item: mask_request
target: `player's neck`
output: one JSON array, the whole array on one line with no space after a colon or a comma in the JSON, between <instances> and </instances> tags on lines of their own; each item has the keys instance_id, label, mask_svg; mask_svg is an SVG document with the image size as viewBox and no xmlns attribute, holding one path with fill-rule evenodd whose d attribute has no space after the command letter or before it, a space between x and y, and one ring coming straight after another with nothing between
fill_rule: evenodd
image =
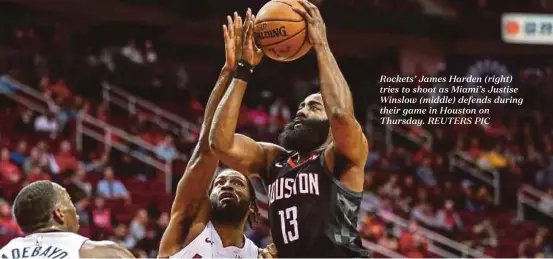
<instances>
[{"instance_id":1,"label":"player's neck","mask_svg":"<svg viewBox=\"0 0 553 259\"><path fill-rule=\"evenodd\" d=\"M231 224L221 224L217 222L213 222L213 225L223 244L223 247L233 246L241 248L245 245L244 235L244 224L242 221L239 225Z\"/></svg>"},{"instance_id":2,"label":"player's neck","mask_svg":"<svg viewBox=\"0 0 553 259\"><path fill-rule=\"evenodd\" d=\"M297 153L297 154L294 159L297 161L293 161L297 164L300 164L304 162L310 158L322 149L323 149L327 146L321 146L309 152L303 153Z\"/></svg>"},{"instance_id":3,"label":"player's neck","mask_svg":"<svg viewBox=\"0 0 553 259\"><path fill-rule=\"evenodd\" d=\"M52 225L54 226L51 226L40 228L32 232L35 233L40 233L57 232L70 232L62 226Z\"/></svg>"}]
</instances>

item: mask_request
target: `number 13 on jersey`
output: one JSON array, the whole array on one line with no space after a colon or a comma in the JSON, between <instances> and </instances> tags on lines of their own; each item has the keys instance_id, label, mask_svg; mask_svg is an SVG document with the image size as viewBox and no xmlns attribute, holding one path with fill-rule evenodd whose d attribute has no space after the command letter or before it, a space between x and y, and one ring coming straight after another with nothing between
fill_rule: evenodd
<instances>
[{"instance_id":1,"label":"number 13 on jersey","mask_svg":"<svg viewBox=\"0 0 553 259\"><path fill-rule=\"evenodd\" d=\"M297 218L298 214L297 207L293 206L285 209L286 210L279 210L278 213L280 217L281 228L283 239L284 245L294 241L299 239L298 226Z\"/></svg>"}]
</instances>

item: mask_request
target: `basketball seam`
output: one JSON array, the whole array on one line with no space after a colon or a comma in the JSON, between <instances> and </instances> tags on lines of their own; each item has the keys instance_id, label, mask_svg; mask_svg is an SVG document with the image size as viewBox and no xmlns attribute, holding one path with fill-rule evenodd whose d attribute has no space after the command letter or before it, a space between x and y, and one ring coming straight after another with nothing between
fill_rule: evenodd
<instances>
[{"instance_id":1,"label":"basketball seam","mask_svg":"<svg viewBox=\"0 0 553 259\"><path fill-rule=\"evenodd\" d=\"M294 7L290 4L282 1L275 0L271 1L274 2L284 4L290 7L290 8Z\"/></svg>"},{"instance_id":2,"label":"basketball seam","mask_svg":"<svg viewBox=\"0 0 553 259\"><path fill-rule=\"evenodd\" d=\"M255 20L256 24L266 22L280 21L287 22L304 22L303 18L302 20L280 19L266 19L264 20Z\"/></svg>"},{"instance_id":3,"label":"basketball seam","mask_svg":"<svg viewBox=\"0 0 553 259\"><path fill-rule=\"evenodd\" d=\"M266 47L278 44L283 42L291 38L292 38L302 32L305 31L306 27L303 28L303 29L288 37L284 39L267 45L262 45L258 47Z\"/></svg>"},{"instance_id":4,"label":"basketball seam","mask_svg":"<svg viewBox=\"0 0 553 259\"><path fill-rule=\"evenodd\" d=\"M285 58L288 59L289 59L293 57L298 54L305 44L308 38L308 35L305 35L304 40L299 48L291 55Z\"/></svg>"},{"instance_id":5,"label":"basketball seam","mask_svg":"<svg viewBox=\"0 0 553 259\"><path fill-rule=\"evenodd\" d=\"M283 19L279 19L277 20L264 20L258 21L260 22L271 21L278 21L295 22L300 22L304 21L303 19L299 20L289 20ZM293 9L293 6L290 4L282 1L274 0L272 2L283 4L288 6ZM257 20L256 23L258 23L258 22Z\"/></svg>"}]
</instances>

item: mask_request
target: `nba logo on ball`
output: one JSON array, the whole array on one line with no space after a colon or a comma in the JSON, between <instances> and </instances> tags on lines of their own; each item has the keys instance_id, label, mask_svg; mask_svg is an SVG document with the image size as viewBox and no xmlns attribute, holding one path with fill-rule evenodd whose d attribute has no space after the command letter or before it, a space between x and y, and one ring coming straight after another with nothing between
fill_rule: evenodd
<instances>
[{"instance_id":1,"label":"nba logo on ball","mask_svg":"<svg viewBox=\"0 0 553 259\"><path fill-rule=\"evenodd\" d=\"M310 50L311 46L308 39L306 23L302 17L292 9L292 6L303 10L303 6L296 0L272 0L266 4L261 8L256 16L254 28L254 33L257 46L263 50L266 56L277 61L293 61L305 55Z\"/></svg>"}]
</instances>

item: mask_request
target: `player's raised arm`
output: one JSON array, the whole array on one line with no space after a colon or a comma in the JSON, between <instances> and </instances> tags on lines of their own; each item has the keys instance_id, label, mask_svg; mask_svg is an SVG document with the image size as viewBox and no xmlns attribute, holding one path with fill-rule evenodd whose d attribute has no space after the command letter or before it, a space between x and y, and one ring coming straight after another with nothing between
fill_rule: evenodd
<instances>
[{"instance_id":1,"label":"player's raised arm","mask_svg":"<svg viewBox=\"0 0 553 259\"><path fill-rule=\"evenodd\" d=\"M329 47L326 35L326 30L324 22L318 8L307 0L300 0L300 3L304 6L305 10L293 9L307 20L308 33L310 41L316 53L318 63L321 94L326 112L329 119L333 140L331 147L340 155L346 158L350 164L357 166L364 165L368 152L368 148L367 141L363 133L360 125L355 118L354 113L352 96L347 83ZM358 191L362 191L362 179L351 179L344 183L354 190Z\"/></svg>"},{"instance_id":2,"label":"player's raised arm","mask_svg":"<svg viewBox=\"0 0 553 259\"><path fill-rule=\"evenodd\" d=\"M221 161L230 167L246 174L257 173L279 152L284 150L280 147L273 144L261 142L257 142L246 136L235 133L240 109L247 84L249 78L253 72L254 67L260 62L263 56L262 51L255 46L253 38L253 22L254 18L252 14L246 27L246 32L242 49L242 58L239 62L233 79L217 109L210 132L210 146L212 150Z\"/></svg>"},{"instance_id":3,"label":"player's raised arm","mask_svg":"<svg viewBox=\"0 0 553 259\"><path fill-rule=\"evenodd\" d=\"M94 241L86 240L83 244L79 252L80 258L136 258L133 254L126 249L115 243L111 241Z\"/></svg>"},{"instance_id":4,"label":"player's raised arm","mask_svg":"<svg viewBox=\"0 0 553 259\"><path fill-rule=\"evenodd\" d=\"M170 220L169 224L162 237L159 250L159 257L168 257L172 255L184 246L184 243L196 223L205 224L207 221L207 211L209 204L204 190L208 189L218 164L218 160L212 153L209 147L209 133L213 117L218 104L229 85L232 77L232 74L236 66L242 39L242 18L236 13L234 13L234 18L227 16L227 25L223 25L223 32L225 43L226 61L207 103L201 128L199 140L193 152L182 178L177 185L176 196L172 206ZM203 225L197 227L201 232Z\"/></svg>"}]
</instances>

